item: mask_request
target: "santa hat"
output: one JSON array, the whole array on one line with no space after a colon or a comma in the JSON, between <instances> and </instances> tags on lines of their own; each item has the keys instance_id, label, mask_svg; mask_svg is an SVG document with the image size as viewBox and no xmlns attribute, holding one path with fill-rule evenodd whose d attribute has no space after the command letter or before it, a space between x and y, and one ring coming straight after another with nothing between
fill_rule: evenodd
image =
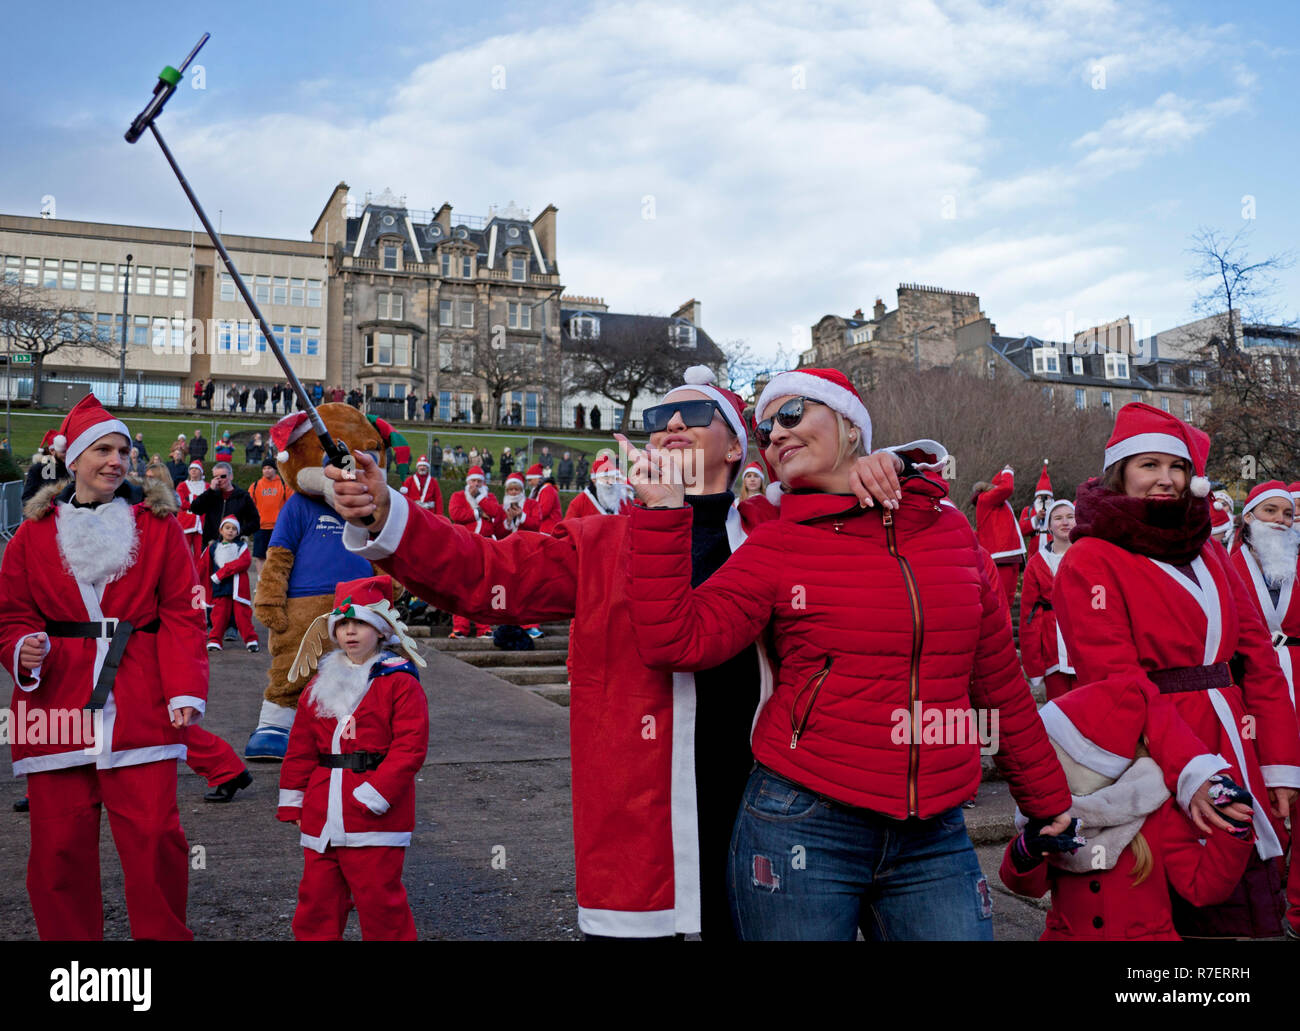
<instances>
[{"instance_id":1,"label":"santa hat","mask_svg":"<svg viewBox=\"0 0 1300 1031\"><path fill-rule=\"evenodd\" d=\"M1116 779L1135 761L1137 746L1142 736L1146 715L1146 700L1138 686L1118 687L1110 683L1097 683L1076 688L1041 707L1039 714L1049 737L1076 762L1105 776Z\"/></svg>"},{"instance_id":2,"label":"santa hat","mask_svg":"<svg viewBox=\"0 0 1300 1031\"><path fill-rule=\"evenodd\" d=\"M740 442L740 464L744 465L747 455L748 428L744 418L744 403L737 394L718 385L713 371L705 366L699 365L688 368L683 375L684 383L665 394L662 403L667 403L680 392L689 391L702 393L717 403L726 422Z\"/></svg>"},{"instance_id":3,"label":"santa hat","mask_svg":"<svg viewBox=\"0 0 1300 1031\"><path fill-rule=\"evenodd\" d=\"M427 456L422 455L417 459L416 466L417 471L422 467L427 469L431 467Z\"/></svg>"},{"instance_id":4,"label":"santa hat","mask_svg":"<svg viewBox=\"0 0 1300 1031\"><path fill-rule=\"evenodd\" d=\"M1067 499L1054 499L1047 507L1044 514L1043 523L1043 527L1050 530L1050 523L1052 515L1057 508L1063 507L1067 507L1073 512L1075 508L1073 502Z\"/></svg>"},{"instance_id":5,"label":"santa hat","mask_svg":"<svg viewBox=\"0 0 1300 1031\"><path fill-rule=\"evenodd\" d=\"M65 462L70 466L89 446L108 434L119 433L129 441L131 437L130 431L124 423L109 413L91 393L80 400L65 417L57 436L63 437L66 443Z\"/></svg>"},{"instance_id":6,"label":"santa hat","mask_svg":"<svg viewBox=\"0 0 1300 1031\"><path fill-rule=\"evenodd\" d=\"M810 368L776 374L768 383L761 394L754 411L755 422L764 420L767 407L778 398L790 395L804 396L821 402L848 419L860 432L863 449L870 453L872 428L870 416L860 396L846 376L836 369Z\"/></svg>"},{"instance_id":7,"label":"santa hat","mask_svg":"<svg viewBox=\"0 0 1300 1031\"><path fill-rule=\"evenodd\" d=\"M188 470L192 470L197 469L201 473L205 472L202 463L198 460L194 460L189 463Z\"/></svg>"},{"instance_id":8,"label":"santa hat","mask_svg":"<svg viewBox=\"0 0 1300 1031\"><path fill-rule=\"evenodd\" d=\"M1267 500L1276 498L1287 501L1294 507L1295 501L1287 485L1277 480L1271 480L1259 484L1250 491L1243 508L1243 516L1249 513L1258 505Z\"/></svg>"},{"instance_id":9,"label":"santa hat","mask_svg":"<svg viewBox=\"0 0 1300 1031\"><path fill-rule=\"evenodd\" d=\"M1103 467L1109 468L1122 459L1148 452L1168 454L1188 460L1193 468L1193 475L1189 484L1192 494L1197 497L1207 497L1211 482L1204 476L1210 444L1209 435L1170 414L1140 401L1123 405L1117 414L1114 430L1105 448Z\"/></svg>"},{"instance_id":10,"label":"santa hat","mask_svg":"<svg viewBox=\"0 0 1300 1031\"><path fill-rule=\"evenodd\" d=\"M65 436L56 429L50 429L44 435L41 445L49 450L61 454L66 450L67 440Z\"/></svg>"},{"instance_id":11,"label":"santa hat","mask_svg":"<svg viewBox=\"0 0 1300 1031\"><path fill-rule=\"evenodd\" d=\"M750 473L757 473L765 482L767 479L767 473L763 465L759 462L751 462L746 465L742 471L742 482L744 476Z\"/></svg>"},{"instance_id":12,"label":"santa hat","mask_svg":"<svg viewBox=\"0 0 1300 1031\"><path fill-rule=\"evenodd\" d=\"M602 476L606 476L617 477L618 471L617 467L609 455L603 453L596 460L591 467L590 474L593 479Z\"/></svg>"},{"instance_id":13,"label":"santa hat","mask_svg":"<svg viewBox=\"0 0 1300 1031\"><path fill-rule=\"evenodd\" d=\"M219 529L228 524L233 525L237 531L242 529L240 521L236 516L227 516L220 521Z\"/></svg>"},{"instance_id":14,"label":"santa hat","mask_svg":"<svg viewBox=\"0 0 1300 1031\"><path fill-rule=\"evenodd\" d=\"M276 457L278 462L287 462L289 458L288 448L310 430L310 422L306 412L295 412L282 418L271 427L270 433L273 445L276 449Z\"/></svg>"},{"instance_id":15,"label":"santa hat","mask_svg":"<svg viewBox=\"0 0 1300 1031\"><path fill-rule=\"evenodd\" d=\"M524 488L525 485L523 477L519 472L512 472L505 478L505 487L508 488L512 483L517 484L520 488Z\"/></svg>"},{"instance_id":16,"label":"santa hat","mask_svg":"<svg viewBox=\"0 0 1300 1031\"><path fill-rule=\"evenodd\" d=\"M529 479L536 478L541 479L544 475L544 471L541 464L537 463L528 468L525 475Z\"/></svg>"},{"instance_id":17,"label":"santa hat","mask_svg":"<svg viewBox=\"0 0 1300 1031\"><path fill-rule=\"evenodd\" d=\"M309 627L301 643L290 671L290 680L304 679L314 670L324 649L324 637L334 638L336 624L345 619L358 619L374 627L380 632L380 643L400 647L419 667L427 665L399 619L393 604L392 580L387 576L379 575L339 583L336 587L333 610L316 618Z\"/></svg>"},{"instance_id":18,"label":"santa hat","mask_svg":"<svg viewBox=\"0 0 1300 1031\"><path fill-rule=\"evenodd\" d=\"M1035 491L1035 498L1041 495L1053 496L1053 490L1048 471L1048 459L1044 459L1042 468Z\"/></svg>"},{"instance_id":19,"label":"santa hat","mask_svg":"<svg viewBox=\"0 0 1300 1031\"><path fill-rule=\"evenodd\" d=\"M1288 489L1294 499L1300 502L1300 481L1293 482L1288 485Z\"/></svg>"},{"instance_id":20,"label":"santa hat","mask_svg":"<svg viewBox=\"0 0 1300 1031\"><path fill-rule=\"evenodd\" d=\"M466 475L466 480L474 478L485 479L484 472L480 466L475 465L469 468Z\"/></svg>"}]
</instances>

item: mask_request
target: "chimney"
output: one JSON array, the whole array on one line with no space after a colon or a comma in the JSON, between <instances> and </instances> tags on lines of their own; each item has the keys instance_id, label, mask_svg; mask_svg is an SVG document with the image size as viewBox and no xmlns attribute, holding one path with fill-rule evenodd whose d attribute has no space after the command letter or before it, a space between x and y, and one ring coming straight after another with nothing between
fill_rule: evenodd
<instances>
[{"instance_id":1,"label":"chimney","mask_svg":"<svg viewBox=\"0 0 1300 1031\"><path fill-rule=\"evenodd\" d=\"M452 207L449 203L444 202L438 210L434 220L443 227L444 234L449 236L452 227L451 223Z\"/></svg>"},{"instance_id":2,"label":"chimney","mask_svg":"<svg viewBox=\"0 0 1300 1031\"><path fill-rule=\"evenodd\" d=\"M879 321L886 315L886 309L882 299L878 297L875 301L873 309L873 321Z\"/></svg>"},{"instance_id":3,"label":"chimney","mask_svg":"<svg viewBox=\"0 0 1300 1031\"><path fill-rule=\"evenodd\" d=\"M854 312L852 317L857 320L861 320L865 317L862 308L857 308Z\"/></svg>"},{"instance_id":4,"label":"chimney","mask_svg":"<svg viewBox=\"0 0 1300 1031\"><path fill-rule=\"evenodd\" d=\"M312 240L319 243L327 241L332 244L345 242L345 205L349 189L347 182L340 181L333 190L330 197L313 227L311 234Z\"/></svg>"},{"instance_id":5,"label":"chimney","mask_svg":"<svg viewBox=\"0 0 1300 1031\"><path fill-rule=\"evenodd\" d=\"M544 210L534 219L532 225L537 236L539 245L549 267L548 272L556 273L557 258L556 251L556 222L557 208L549 203Z\"/></svg>"},{"instance_id":6,"label":"chimney","mask_svg":"<svg viewBox=\"0 0 1300 1031\"><path fill-rule=\"evenodd\" d=\"M672 318L681 318L698 327L700 323L702 304L693 298L682 304L673 314Z\"/></svg>"}]
</instances>

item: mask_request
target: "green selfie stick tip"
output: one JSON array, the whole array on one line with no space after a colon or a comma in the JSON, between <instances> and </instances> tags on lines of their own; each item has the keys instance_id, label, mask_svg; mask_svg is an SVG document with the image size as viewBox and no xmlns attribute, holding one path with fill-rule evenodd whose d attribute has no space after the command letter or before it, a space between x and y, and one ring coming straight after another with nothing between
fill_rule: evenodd
<instances>
[{"instance_id":1,"label":"green selfie stick tip","mask_svg":"<svg viewBox=\"0 0 1300 1031\"><path fill-rule=\"evenodd\" d=\"M171 86L177 86L180 82L182 77L181 72L171 66L166 66L159 74L159 79Z\"/></svg>"}]
</instances>

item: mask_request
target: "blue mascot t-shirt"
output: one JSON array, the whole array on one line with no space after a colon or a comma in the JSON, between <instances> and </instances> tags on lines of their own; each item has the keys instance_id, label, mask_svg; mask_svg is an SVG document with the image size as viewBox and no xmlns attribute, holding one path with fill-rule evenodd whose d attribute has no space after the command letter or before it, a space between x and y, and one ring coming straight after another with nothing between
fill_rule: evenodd
<instances>
[{"instance_id":1,"label":"blue mascot t-shirt","mask_svg":"<svg viewBox=\"0 0 1300 1031\"><path fill-rule=\"evenodd\" d=\"M337 583L372 576L373 569L369 561L347 550L341 540L345 522L325 502L298 492L289 497L277 519L268 547L283 547L294 553L294 561L286 596L292 598L333 594Z\"/></svg>"}]
</instances>

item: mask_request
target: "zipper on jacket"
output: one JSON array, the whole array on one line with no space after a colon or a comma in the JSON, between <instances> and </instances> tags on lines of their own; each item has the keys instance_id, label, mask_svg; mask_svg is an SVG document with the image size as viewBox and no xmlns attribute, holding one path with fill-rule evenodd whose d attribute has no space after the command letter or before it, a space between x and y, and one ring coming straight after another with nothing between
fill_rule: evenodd
<instances>
[{"instance_id":1,"label":"zipper on jacket","mask_svg":"<svg viewBox=\"0 0 1300 1031\"><path fill-rule=\"evenodd\" d=\"M888 551L897 560L905 582L911 607L913 627L913 639L909 677L909 714L913 719L917 715L919 698L919 664L923 633L923 625L919 592L913 572L906 558L900 554L897 547L896 534L892 513L886 509L882 514ZM908 774L908 812L910 816L919 816L918 780L919 766L919 747L918 736L914 728L909 740Z\"/></svg>"},{"instance_id":2,"label":"zipper on jacket","mask_svg":"<svg viewBox=\"0 0 1300 1031\"><path fill-rule=\"evenodd\" d=\"M792 702L791 713L792 736L790 746L792 750L796 749L799 738L805 730L817 696L829 673L832 663L832 656L827 655L822 667L817 673L813 674L797 694ZM812 687L812 692L801 719L796 717L799 698Z\"/></svg>"}]
</instances>

